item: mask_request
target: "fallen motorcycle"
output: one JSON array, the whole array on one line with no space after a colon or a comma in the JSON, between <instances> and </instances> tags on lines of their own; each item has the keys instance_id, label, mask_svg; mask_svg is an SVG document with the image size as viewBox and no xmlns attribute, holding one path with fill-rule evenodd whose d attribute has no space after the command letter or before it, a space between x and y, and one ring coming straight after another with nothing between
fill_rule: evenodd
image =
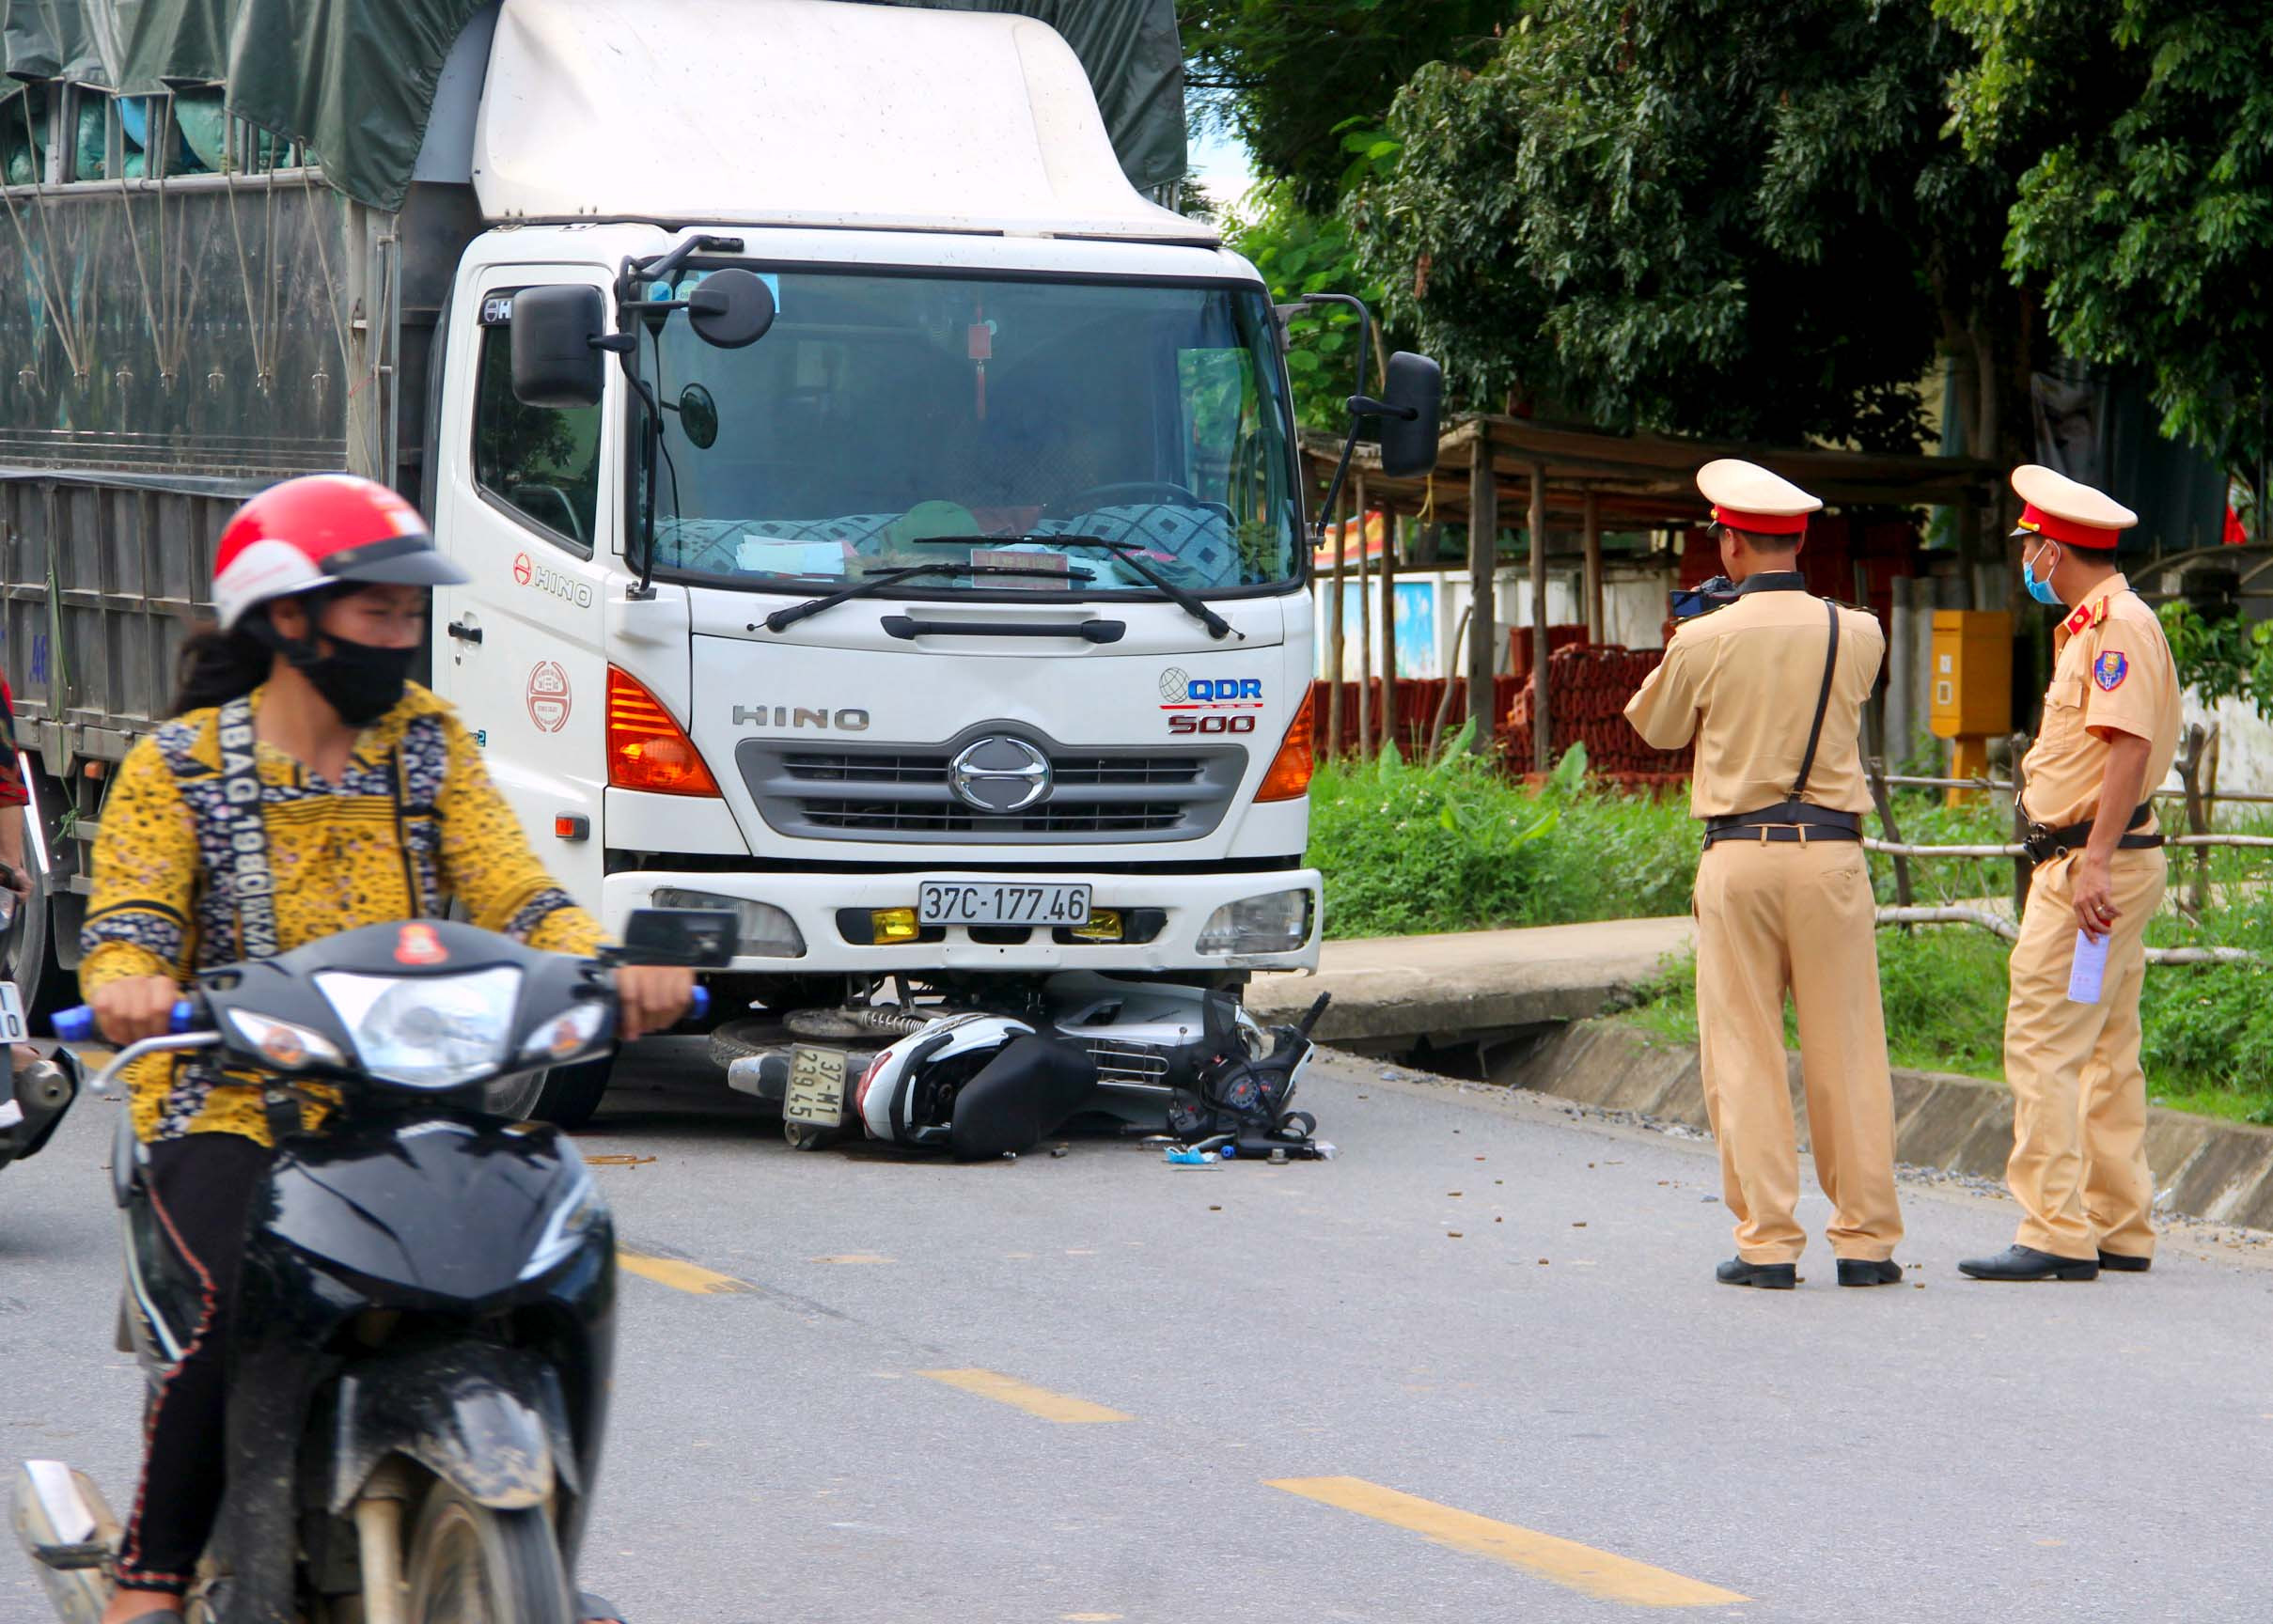
<instances>
[{"instance_id":1,"label":"fallen motorcycle","mask_svg":"<svg viewBox=\"0 0 2273 1624\"><path fill-rule=\"evenodd\" d=\"M622 946L588 960L545 953L462 924L418 922L362 928L268 960L208 972L175 1013L175 1033L127 1046L101 1072L99 1089L146 1054L202 1051L234 1076L257 1075L281 1137L244 1240L231 1352L227 1490L186 1609L186 1624L567 1624L581 1616L572 1578L599 1470L613 1362L615 1254L611 1214L573 1146L553 1128L485 1115L484 1085L605 1054L615 1043L614 963L726 964L732 951L732 914L649 911L631 917ZM33 1460L19 1469L13 1522L65 1624L97 1624L121 1526L89 1477L56 1461ZM165 1239L143 1178L147 1158L123 1110L112 1176L125 1227L122 1335L155 1386L200 1316L200 1287ZM74 1009L55 1021L67 1042L91 1036L91 1014ZM305 1102L327 1109L319 1132L295 1132Z\"/></svg>"}]
</instances>

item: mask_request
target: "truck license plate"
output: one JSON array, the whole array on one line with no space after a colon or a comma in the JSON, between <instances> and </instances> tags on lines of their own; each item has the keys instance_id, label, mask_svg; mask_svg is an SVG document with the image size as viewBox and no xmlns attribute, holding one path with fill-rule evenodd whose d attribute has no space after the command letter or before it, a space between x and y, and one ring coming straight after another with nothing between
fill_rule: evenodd
<instances>
[{"instance_id":1,"label":"truck license plate","mask_svg":"<svg viewBox=\"0 0 2273 1624\"><path fill-rule=\"evenodd\" d=\"M1089 922L1092 888L1087 883L928 882L919 886L918 925L1004 925L1080 926Z\"/></svg>"},{"instance_id":2,"label":"truck license plate","mask_svg":"<svg viewBox=\"0 0 2273 1624\"><path fill-rule=\"evenodd\" d=\"M846 1054L842 1051L801 1044L792 1046L791 1073L784 1100L784 1116L788 1120L831 1129L842 1124L846 1076Z\"/></svg>"}]
</instances>

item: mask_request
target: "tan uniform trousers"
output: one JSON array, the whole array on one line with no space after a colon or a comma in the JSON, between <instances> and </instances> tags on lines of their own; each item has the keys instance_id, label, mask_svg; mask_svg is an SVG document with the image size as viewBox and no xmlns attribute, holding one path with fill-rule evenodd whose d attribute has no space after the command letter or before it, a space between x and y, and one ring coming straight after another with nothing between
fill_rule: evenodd
<instances>
[{"instance_id":1,"label":"tan uniform trousers","mask_svg":"<svg viewBox=\"0 0 2273 1624\"><path fill-rule=\"evenodd\" d=\"M1875 954L1873 899L1859 842L1830 840L1771 844L1738 837L1716 842L1701 857L1694 899L1699 930L1697 984L1703 1086L1740 1257L1753 1263L1789 1263L1801 1257L1807 1235L1794 1217L1799 1188L1795 1128L1783 1038L1786 989L1795 1003L1812 1159L1835 1214L1826 1234L1838 1258L1889 1259L1903 1233L1893 1166L1893 1112Z\"/></svg>"},{"instance_id":2,"label":"tan uniform trousers","mask_svg":"<svg viewBox=\"0 0 2273 1624\"><path fill-rule=\"evenodd\" d=\"M2040 865L2034 875L2019 936L2010 958L2010 995L2005 1034L2005 1069L2014 1103L2014 1143L2008 1165L2008 1184L2026 1213L2015 1239L2023 1245L2070 1258L2093 1258L2100 1249L2139 1257L2154 1254L2153 1178L2145 1156L2146 1094L2140 1061L2140 997L2145 970L2143 931L2162 901L2167 876L2165 852L2148 850L2114 852L2110 864L2116 919L2097 1004L2071 1004L2066 996L2077 928L2070 860Z\"/></svg>"}]
</instances>

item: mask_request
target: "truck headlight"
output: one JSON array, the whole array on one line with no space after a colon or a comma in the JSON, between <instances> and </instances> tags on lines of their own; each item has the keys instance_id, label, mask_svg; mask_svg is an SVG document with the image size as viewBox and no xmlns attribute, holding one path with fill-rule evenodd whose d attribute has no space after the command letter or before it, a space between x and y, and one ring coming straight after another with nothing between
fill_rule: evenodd
<instances>
[{"instance_id":1,"label":"truck headlight","mask_svg":"<svg viewBox=\"0 0 2273 1624\"><path fill-rule=\"evenodd\" d=\"M1253 897L1224 905L1214 913L1197 940L1198 952L1215 955L1277 953L1296 950L1306 945L1311 930L1312 895L1307 888L1296 888Z\"/></svg>"},{"instance_id":2,"label":"truck headlight","mask_svg":"<svg viewBox=\"0 0 2273 1624\"><path fill-rule=\"evenodd\" d=\"M414 1088L447 1090L495 1072L506 1058L523 973L518 967L505 966L461 976L403 977L337 972L319 973L315 984L345 1024L363 1070L374 1078Z\"/></svg>"},{"instance_id":3,"label":"truck headlight","mask_svg":"<svg viewBox=\"0 0 2273 1624\"><path fill-rule=\"evenodd\" d=\"M806 945L794 920L782 909L763 902L677 887L660 887L651 894L651 905L657 908L730 912L737 915L737 955L746 957L796 959L805 955Z\"/></svg>"}]
</instances>

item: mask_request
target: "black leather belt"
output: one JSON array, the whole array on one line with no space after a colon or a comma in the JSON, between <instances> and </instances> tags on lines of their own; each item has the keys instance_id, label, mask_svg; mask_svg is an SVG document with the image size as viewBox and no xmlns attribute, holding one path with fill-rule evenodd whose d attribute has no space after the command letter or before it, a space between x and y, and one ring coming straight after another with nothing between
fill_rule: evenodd
<instances>
[{"instance_id":1,"label":"black leather belt","mask_svg":"<svg viewBox=\"0 0 2273 1624\"><path fill-rule=\"evenodd\" d=\"M2065 856L2086 845L2096 819L2054 829L2031 820L2022 842L2034 861L2041 864ZM2162 835L2127 833L2119 837L2118 850L2145 850L2160 848L2166 843ZM2137 830L2152 814L2152 803L2141 803L2132 812L2125 830Z\"/></svg>"},{"instance_id":2,"label":"black leather belt","mask_svg":"<svg viewBox=\"0 0 2273 1624\"><path fill-rule=\"evenodd\" d=\"M1707 849L1721 839L1743 838L1772 842L1804 842L1810 839L1861 840L1862 835L1860 815L1795 801L1788 801L1746 813L1710 817L1705 821L1704 844Z\"/></svg>"}]
</instances>

